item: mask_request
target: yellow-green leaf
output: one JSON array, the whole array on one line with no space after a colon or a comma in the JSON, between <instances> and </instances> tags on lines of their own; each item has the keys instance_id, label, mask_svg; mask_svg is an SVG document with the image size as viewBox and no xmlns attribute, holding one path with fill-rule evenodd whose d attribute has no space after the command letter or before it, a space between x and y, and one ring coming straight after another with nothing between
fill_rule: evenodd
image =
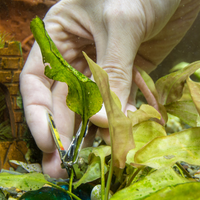
<instances>
[{"instance_id":1,"label":"yellow-green leaf","mask_svg":"<svg viewBox=\"0 0 200 200\"><path fill-rule=\"evenodd\" d=\"M112 157L114 166L118 167L119 168L124 168L125 166L126 156L129 150L134 148L134 144L132 132L132 123L130 119L126 117L119 107L116 103L116 100L114 100L109 85L109 81L107 73L100 67L95 63L84 53L84 55L89 65L91 71L93 75L94 79L98 86L102 96L105 106L108 118L110 137L111 135L111 139Z\"/></svg>"},{"instance_id":2,"label":"yellow-green leaf","mask_svg":"<svg viewBox=\"0 0 200 200\"><path fill-rule=\"evenodd\" d=\"M158 137L154 139L146 145L136 152L134 161L139 164L146 165L157 169L168 166L171 166L178 161L184 161L188 163L196 165L200 165L200 130L199 126L194 128L186 129L186 130L172 134L168 136L164 136Z\"/></svg>"},{"instance_id":3,"label":"yellow-green leaf","mask_svg":"<svg viewBox=\"0 0 200 200\"><path fill-rule=\"evenodd\" d=\"M134 126L133 129L133 135L136 147L128 152L127 157L127 161L125 161L129 164L134 164L135 161L134 160L135 153L141 148L149 142L155 138L161 136L166 136L166 133L164 127L158 123L153 121L147 121L140 123Z\"/></svg>"},{"instance_id":4,"label":"yellow-green leaf","mask_svg":"<svg viewBox=\"0 0 200 200\"><path fill-rule=\"evenodd\" d=\"M146 121L152 118L155 118L160 119L161 117L160 113L153 107L149 105L145 104L142 104L139 109L134 112L130 111L129 109L127 112L127 116L131 119L132 123L133 126L141 122Z\"/></svg>"}]
</instances>

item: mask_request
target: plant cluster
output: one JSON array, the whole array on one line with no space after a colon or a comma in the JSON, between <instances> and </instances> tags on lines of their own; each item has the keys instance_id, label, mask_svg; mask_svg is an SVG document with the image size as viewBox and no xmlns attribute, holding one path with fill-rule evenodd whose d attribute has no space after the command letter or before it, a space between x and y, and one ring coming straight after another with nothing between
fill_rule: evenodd
<instances>
[{"instance_id":1,"label":"plant cluster","mask_svg":"<svg viewBox=\"0 0 200 200\"><path fill-rule=\"evenodd\" d=\"M47 184L64 192L70 197L76 199L81 199L73 193L72 186L75 190L82 184L89 183L95 185L92 191L91 199L106 199L119 200L124 199L131 200L181 199L200 199L200 183L186 171L180 162L183 161L195 165L200 165L200 130L199 126L200 120L199 116L200 110L200 83L192 81L190 77L200 66L200 61L195 62L184 67L159 79L155 84L149 75L138 67L134 69L139 72L143 79L155 102L154 107L143 103L138 110L134 112L128 111L127 117L121 110L120 100L110 89L108 76L106 72L89 58L85 53L83 53L87 61L94 78L95 83L83 75L72 67L64 60L46 31L43 23L39 18L35 18L31 23L31 29L41 49L43 57L43 61L46 65L45 70L45 75L50 78L57 81L66 82L69 88L69 92L66 101L69 108L81 116L83 124L81 133L83 138L84 132L88 119L100 110L103 102L104 102L108 118L111 142L111 146L103 145L82 149L79 156L83 160L81 164L74 166L74 170L79 180L73 182L73 172L70 178L69 185L69 190L65 190L54 181L48 181L45 175L36 172L32 173L14 175L7 172L0 173L1 188L4 189L12 186L23 191L35 190L41 188ZM178 117L191 127L190 128L168 135L161 121L167 122L167 112ZM30 197L24 198L22 194L21 199L31 199ZM175 165L179 173L174 170Z\"/></svg>"}]
</instances>

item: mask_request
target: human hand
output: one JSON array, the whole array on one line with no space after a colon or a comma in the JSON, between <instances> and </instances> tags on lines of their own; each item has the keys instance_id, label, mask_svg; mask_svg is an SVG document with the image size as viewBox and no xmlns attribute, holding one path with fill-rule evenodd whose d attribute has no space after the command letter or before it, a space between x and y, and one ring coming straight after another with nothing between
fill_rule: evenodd
<instances>
[{"instance_id":1,"label":"human hand","mask_svg":"<svg viewBox=\"0 0 200 200\"><path fill-rule=\"evenodd\" d=\"M167 55L181 39L190 27L199 12L200 4L199 0L170 0L166 1L154 0L127 0L123 1L117 0L96 1L90 0L62 0L50 9L44 20L46 29L61 53L69 64L89 77L91 74L82 53L83 50L108 73L110 82L111 89L116 93L121 101L123 113L127 110L134 110L135 96L137 88L135 84L138 80L132 80L133 66L137 65L147 72L151 72ZM64 177L67 173L60 168L60 159L58 154L55 150L55 145L48 126L46 115L47 110L53 113L54 118L63 143L67 150L73 134L74 114L66 105L67 87L65 83L56 82L47 78L44 74L44 68L40 51L38 45L34 44L28 59L21 74L20 81L21 91L23 98L26 120L39 148L44 152L43 157L43 171L54 177ZM91 121L100 127L105 140L109 143L109 139L107 128L107 121L103 110L91 118Z\"/></svg>"}]
</instances>

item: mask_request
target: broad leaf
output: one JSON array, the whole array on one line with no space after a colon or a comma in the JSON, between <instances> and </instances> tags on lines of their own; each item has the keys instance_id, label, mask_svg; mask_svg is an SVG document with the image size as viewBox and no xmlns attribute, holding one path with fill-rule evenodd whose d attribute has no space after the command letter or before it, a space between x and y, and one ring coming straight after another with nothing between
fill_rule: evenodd
<instances>
[{"instance_id":1,"label":"broad leaf","mask_svg":"<svg viewBox=\"0 0 200 200\"><path fill-rule=\"evenodd\" d=\"M200 118L199 120L199 115L196 109L195 105L192 100L187 100L185 101L177 101L167 105L165 105L167 112L178 117L184 122L189 125L193 127L195 127L199 124Z\"/></svg>"},{"instance_id":2,"label":"broad leaf","mask_svg":"<svg viewBox=\"0 0 200 200\"><path fill-rule=\"evenodd\" d=\"M192 81L188 76L187 81L187 83L189 88L192 99L194 103L199 114L200 114L200 83Z\"/></svg>"},{"instance_id":3,"label":"broad leaf","mask_svg":"<svg viewBox=\"0 0 200 200\"><path fill-rule=\"evenodd\" d=\"M129 164L134 164L135 161L134 160L135 153L141 148L149 142L155 138L161 136L166 136L165 128L156 122L152 121L146 121L141 123L140 123L134 126L133 129L133 135L136 147L128 152L127 157L127 161L125 161Z\"/></svg>"},{"instance_id":4,"label":"broad leaf","mask_svg":"<svg viewBox=\"0 0 200 200\"><path fill-rule=\"evenodd\" d=\"M198 182L192 182L190 183L178 184L178 185L171 187L169 186L155 193L144 199L145 200L167 200L171 199L182 200L199 200L200 198L200 183Z\"/></svg>"},{"instance_id":5,"label":"broad leaf","mask_svg":"<svg viewBox=\"0 0 200 200\"><path fill-rule=\"evenodd\" d=\"M128 109L127 114L128 118L130 118L132 122L132 126L133 126L141 122L146 121L152 118L156 118L159 119L161 118L160 114L155 108L151 106L146 104L142 104L139 109L134 112L133 112L129 110Z\"/></svg>"},{"instance_id":6,"label":"broad leaf","mask_svg":"<svg viewBox=\"0 0 200 200\"><path fill-rule=\"evenodd\" d=\"M117 104L118 101L114 100L114 99L109 86L109 82L107 73L100 67L95 63L84 53L84 55L89 65L90 69L97 84L101 93L105 106L108 118L109 126L109 131L111 139L112 155L113 162L114 166L118 167L119 168L124 168L125 166L126 156L129 150L134 148L134 144L132 132L132 124L131 120L126 117Z\"/></svg>"},{"instance_id":7,"label":"broad leaf","mask_svg":"<svg viewBox=\"0 0 200 200\"><path fill-rule=\"evenodd\" d=\"M101 95L97 86L94 82L75 69L67 63L59 52L57 48L44 28L44 24L40 18L37 17L31 21L31 30L36 40L40 47L42 53L43 59L44 64L46 64L45 71L45 75L51 79L58 81L67 83L69 89L67 99L67 104L70 109L80 115L81 115L82 119L85 118L89 119L89 118L100 110L102 106L102 100Z\"/></svg>"},{"instance_id":8,"label":"broad leaf","mask_svg":"<svg viewBox=\"0 0 200 200\"><path fill-rule=\"evenodd\" d=\"M7 173L0 173L0 187L3 188L8 188L13 187L18 188L18 189L27 191L31 190L35 190L40 188L44 185L49 183L44 177L44 175L40 173L31 173L18 175Z\"/></svg>"},{"instance_id":9,"label":"broad leaf","mask_svg":"<svg viewBox=\"0 0 200 200\"><path fill-rule=\"evenodd\" d=\"M158 92L159 98L159 102L164 105L167 104L174 102L180 99L181 98L184 85L186 78L195 72L196 70L200 68L200 61L197 61L178 71L165 76L159 79L156 83L156 88Z\"/></svg>"},{"instance_id":10,"label":"broad leaf","mask_svg":"<svg viewBox=\"0 0 200 200\"><path fill-rule=\"evenodd\" d=\"M152 173L141 180L118 192L114 194L111 200L138 200L142 199L146 196L150 195L150 194L155 192L168 186L172 186L177 184L189 182L188 180L177 175L175 171L172 168L168 167L167 168L163 168Z\"/></svg>"},{"instance_id":11,"label":"broad leaf","mask_svg":"<svg viewBox=\"0 0 200 200\"><path fill-rule=\"evenodd\" d=\"M180 161L184 161L188 163L196 165L200 165L200 128L196 127L192 128L166 136L158 137L154 139L145 146L138 151L135 155L135 163L136 163L149 166L157 169L168 166L172 166L175 162Z\"/></svg>"}]
</instances>

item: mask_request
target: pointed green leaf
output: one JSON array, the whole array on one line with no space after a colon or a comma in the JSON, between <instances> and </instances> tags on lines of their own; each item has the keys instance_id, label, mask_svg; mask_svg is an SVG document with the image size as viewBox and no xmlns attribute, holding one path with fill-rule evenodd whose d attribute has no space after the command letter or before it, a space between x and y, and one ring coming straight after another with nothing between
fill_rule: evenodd
<instances>
[{"instance_id":1,"label":"pointed green leaf","mask_svg":"<svg viewBox=\"0 0 200 200\"><path fill-rule=\"evenodd\" d=\"M84 174L81 179L74 183L73 184L75 188L76 188L82 184L85 183L93 181L101 177L101 169L100 165L101 167L100 158L98 157L94 156L92 157L87 170ZM105 164L104 166L104 172L105 174L108 170L108 168Z\"/></svg>"},{"instance_id":2,"label":"pointed green leaf","mask_svg":"<svg viewBox=\"0 0 200 200\"><path fill-rule=\"evenodd\" d=\"M127 161L125 161L129 164L134 164L135 161L134 160L135 153L141 148L149 142L155 138L161 136L166 136L166 133L164 127L156 122L152 121L147 121L140 123L134 126L133 129L133 135L136 147L128 152L127 157Z\"/></svg>"},{"instance_id":3,"label":"pointed green leaf","mask_svg":"<svg viewBox=\"0 0 200 200\"><path fill-rule=\"evenodd\" d=\"M17 188L21 190L29 191L30 190L36 190L40 188L44 185L49 183L44 177L44 175L40 173L31 173L18 175L7 173L0 173L0 187L7 188L13 187Z\"/></svg>"},{"instance_id":4,"label":"pointed green leaf","mask_svg":"<svg viewBox=\"0 0 200 200\"><path fill-rule=\"evenodd\" d=\"M181 98L184 85L186 78L195 72L196 70L200 68L200 61L197 61L178 71L165 76L159 79L156 83L156 88L158 92L159 98L159 102L164 105L167 104L174 102L180 99Z\"/></svg>"},{"instance_id":5,"label":"pointed green leaf","mask_svg":"<svg viewBox=\"0 0 200 200\"><path fill-rule=\"evenodd\" d=\"M106 72L100 67L95 63L84 53L84 55L89 65L91 71L98 86L102 96L105 106L108 118L109 126L109 130L111 138L112 156L113 162L115 167L124 168L125 164L126 156L129 150L134 148L134 144L132 132L132 124L131 120L127 118L123 112L121 110L114 99L112 94L110 90L108 76Z\"/></svg>"},{"instance_id":6,"label":"pointed green leaf","mask_svg":"<svg viewBox=\"0 0 200 200\"><path fill-rule=\"evenodd\" d=\"M199 115L200 113L200 83L198 82L196 82L192 81L188 76L187 81L187 82L191 96L194 103L198 112Z\"/></svg>"},{"instance_id":7,"label":"pointed green leaf","mask_svg":"<svg viewBox=\"0 0 200 200\"><path fill-rule=\"evenodd\" d=\"M50 78L54 80L67 83L69 89L67 99L67 104L70 109L78 114L87 121L91 116L95 114L101 109L102 105L102 100L101 95L98 88L96 84L88 78L75 69L67 63L59 52L57 48L44 28L44 24L40 18L37 17L31 21L31 30L36 40L40 47L42 53L43 59L44 64L46 64L45 71L45 75Z\"/></svg>"},{"instance_id":8,"label":"pointed green leaf","mask_svg":"<svg viewBox=\"0 0 200 200\"><path fill-rule=\"evenodd\" d=\"M163 189L155 193L144 199L145 200L167 200L171 199L180 200L199 200L200 198L200 183L198 182L193 182L189 183L179 184L178 185L171 187L170 186Z\"/></svg>"},{"instance_id":9,"label":"pointed green leaf","mask_svg":"<svg viewBox=\"0 0 200 200\"><path fill-rule=\"evenodd\" d=\"M196 127L200 121L198 113L194 104L192 100L188 100L184 101L177 101L167 105L165 105L167 112L178 117L184 122L189 125L193 127Z\"/></svg>"},{"instance_id":10,"label":"pointed green leaf","mask_svg":"<svg viewBox=\"0 0 200 200\"><path fill-rule=\"evenodd\" d=\"M200 165L200 128L198 127L194 127L196 128L192 128L166 136L158 137L154 139L145 146L140 149L140 150L136 152L135 157L135 163L136 163L149 166L157 169L168 166L171 166L178 161L184 161L188 163L196 165Z\"/></svg>"},{"instance_id":11,"label":"pointed green leaf","mask_svg":"<svg viewBox=\"0 0 200 200\"><path fill-rule=\"evenodd\" d=\"M168 186L170 186L177 185L177 184L189 182L188 180L177 175L175 171L172 168L168 167L167 168L163 168L152 173L141 180L120 191L116 193L112 196L111 200L138 200L142 199L146 196L150 195L150 194L155 192Z\"/></svg>"},{"instance_id":12,"label":"pointed green leaf","mask_svg":"<svg viewBox=\"0 0 200 200\"><path fill-rule=\"evenodd\" d=\"M153 107L149 105L145 104L142 104L139 109L134 112L133 112L129 110L128 109L127 114L128 118L130 118L132 122L132 126L133 126L141 122L146 121L152 118L155 118L160 119L161 117L160 113Z\"/></svg>"}]
</instances>

